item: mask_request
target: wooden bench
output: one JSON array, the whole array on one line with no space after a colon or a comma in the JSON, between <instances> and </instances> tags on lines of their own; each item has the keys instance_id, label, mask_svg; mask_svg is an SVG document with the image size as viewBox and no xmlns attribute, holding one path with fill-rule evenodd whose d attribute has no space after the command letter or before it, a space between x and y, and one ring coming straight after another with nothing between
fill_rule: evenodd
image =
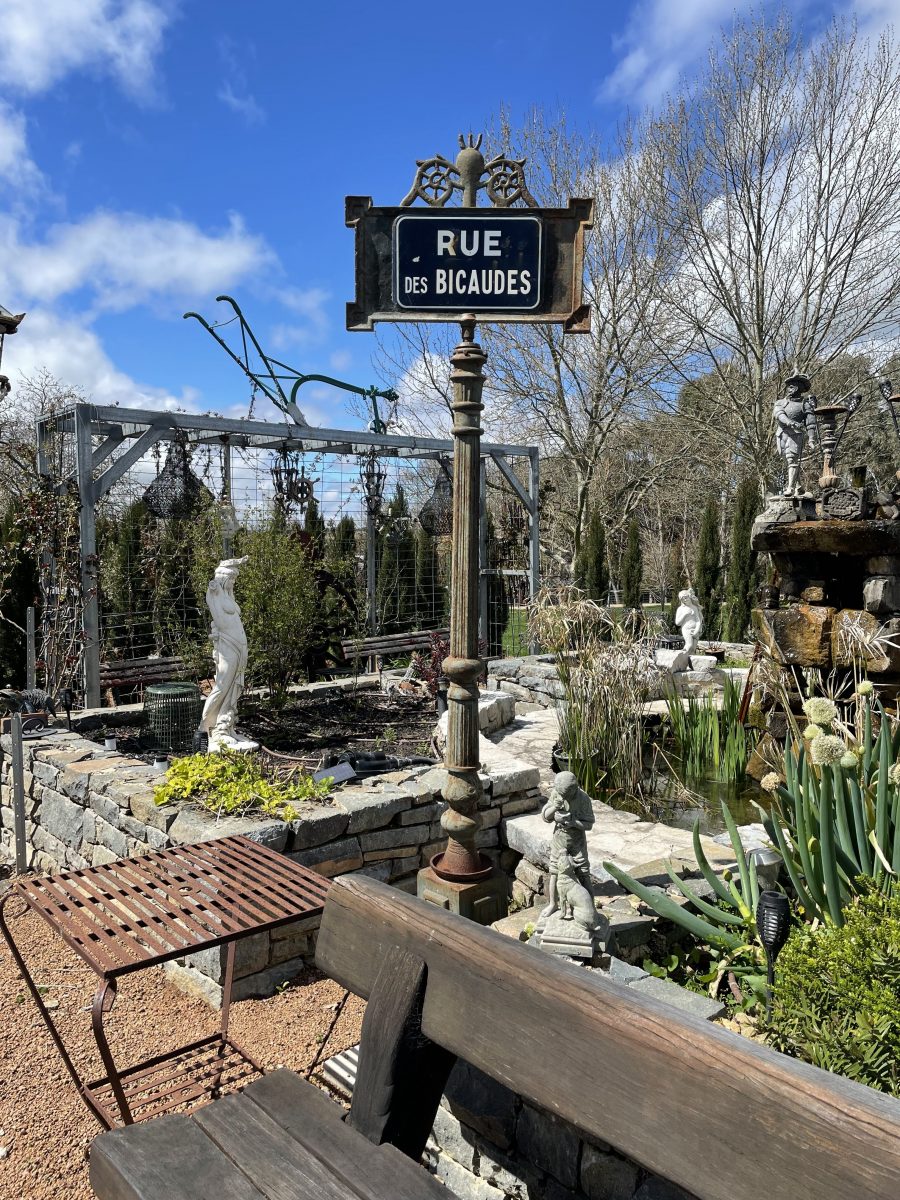
<instances>
[{"instance_id":1,"label":"wooden bench","mask_svg":"<svg viewBox=\"0 0 900 1200\"><path fill-rule=\"evenodd\" d=\"M152 684L168 682L183 679L187 673L185 665L181 657L172 656L168 657L139 658L100 664L100 683L102 691L135 690Z\"/></svg>"},{"instance_id":2,"label":"wooden bench","mask_svg":"<svg viewBox=\"0 0 900 1200\"><path fill-rule=\"evenodd\" d=\"M415 651L429 651L434 637L444 640L449 639L449 630L445 628L427 631L404 632L395 634L379 635L362 639L345 639L340 643L344 659L381 657L390 658L411 653Z\"/></svg>"},{"instance_id":3,"label":"wooden bench","mask_svg":"<svg viewBox=\"0 0 900 1200\"><path fill-rule=\"evenodd\" d=\"M317 947L317 965L353 991L368 998L354 1096L349 1115L297 1075L283 1069L188 1116L174 1115L103 1134L92 1145L90 1181L102 1200L453 1200L418 1164L454 1058L465 1059L511 1089L706 1200L896 1200L900 1192L900 1101L794 1060L610 980L575 967L362 876L343 876L329 891Z\"/></svg>"}]
</instances>

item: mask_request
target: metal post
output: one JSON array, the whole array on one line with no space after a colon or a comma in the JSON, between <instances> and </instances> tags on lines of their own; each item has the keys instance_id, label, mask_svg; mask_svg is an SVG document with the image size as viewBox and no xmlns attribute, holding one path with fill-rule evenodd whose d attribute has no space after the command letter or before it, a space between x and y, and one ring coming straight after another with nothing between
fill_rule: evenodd
<instances>
[{"instance_id":1,"label":"metal post","mask_svg":"<svg viewBox=\"0 0 900 1200\"><path fill-rule=\"evenodd\" d=\"M227 437L223 439L222 466L222 499L233 505L232 490L232 454L230 441ZM233 523L229 521L223 526L222 553L223 559L230 559L233 555L233 546L234 536Z\"/></svg>"},{"instance_id":2,"label":"metal post","mask_svg":"<svg viewBox=\"0 0 900 1200\"><path fill-rule=\"evenodd\" d=\"M88 405L77 405L75 411L76 467L80 507L79 517L82 573L84 641L84 705L88 708L99 707L101 702L100 673L99 607L96 574L96 531L92 469L91 413Z\"/></svg>"},{"instance_id":3,"label":"metal post","mask_svg":"<svg viewBox=\"0 0 900 1200\"><path fill-rule=\"evenodd\" d=\"M479 634L481 641L490 648L489 610L488 606L489 588L488 581L489 577L487 511L486 459L481 457L479 476Z\"/></svg>"},{"instance_id":4,"label":"metal post","mask_svg":"<svg viewBox=\"0 0 900 1200\"><path fill-rule=\"evenodd\" d=\"M30 690L36 688L36 637L35 610L33 606L29 606L26 611L26 688Z\"/></svg>"},{"instance_id":5,"label":"metal post","mask_svg":"<svg viewBox=\"0 0 900 1200\"><path fill-rule=\"evenodd\" d=\"M19 873L28 870L25 821L24 767L22 724L21 714L15 713L10 720L12 746L11 763L11 784L12 790L16 869Z\"/></svg>"},{"instance_id":6,"label":"metal post","mask_svg":"<svg viewBox=\"0 0 900 1200\"><path fill-rule=\"evenodd\" d=\"M369 636L374 636L377 632L376 587L376 550L377 546L375 514L367 509L366 526L366 587L367 609L367 629Z\"/></svg>"},{"instance_id":7,"label":"metal post","mask_svg":"<svg viewBox=\"0 0 900 1200\"><path fill-rule=\"evenodd\" d=\"M461 341L451 355L451 372L454 451L450 653L443 663L443 671L450 681L448 692L448 731L445 765L448 776L443 795L448 805L440 821L449 841L445 852L434 859L433 870L440 878L459 881L489 876L491 868L474 847L481 821L478 805L483 791L479 777L478 679L484 666L478 655L478 532L480 453L483 371L487 356L474 340L476 317L466 313L461 319Z\"/></svg>"},{"instance_id":8,"label":"metal post","mask_svg":"<svg viewBox=\"0 0 900 1200\"><path fill-rule=\"evenodd\" d=\"M536 446L529 451L529 491L531 504L529 510L529 598L533 600L540 588L540 522L539 499L539 453ZM532 653L539 653L539 647L533 643L530 648Z\"/></svg>"}]
</instances>

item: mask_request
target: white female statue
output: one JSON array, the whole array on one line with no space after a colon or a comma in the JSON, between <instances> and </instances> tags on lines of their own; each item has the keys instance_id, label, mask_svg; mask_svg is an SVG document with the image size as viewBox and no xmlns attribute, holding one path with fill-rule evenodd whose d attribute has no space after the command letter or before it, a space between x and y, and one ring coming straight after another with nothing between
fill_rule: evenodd
<instances>
[{"instance_id":1,"label":"white female statue","mask_svg":"<svg viewBox=\"0 0 900 1200\"><path fill-rule=\"evenodd\" d=\"M696 653L700 634L702 631L704 622L702 609L698 598L692 588L679 591L679 605L676 611L674 620L684 639L684 651L689 655Z\"/></svg>"},{"instance_id":2,"label":"white female statue","mask_svg":"<svg viewBox=\"0 0 900 1200\"><path fill-rule=\"evenodd\" d=\"M208 735L210 752L226 749L248 751L258 749L258 743L238 737L235 726L238 703L243 690L248 648L239 607L234 597L234 585L239 569L248 561L246 557L222 560L218 565L206 591L206 602L212 617L211 636L216 669L214 686L205 703L199 729Z\"/></svg>"}]
</instances>

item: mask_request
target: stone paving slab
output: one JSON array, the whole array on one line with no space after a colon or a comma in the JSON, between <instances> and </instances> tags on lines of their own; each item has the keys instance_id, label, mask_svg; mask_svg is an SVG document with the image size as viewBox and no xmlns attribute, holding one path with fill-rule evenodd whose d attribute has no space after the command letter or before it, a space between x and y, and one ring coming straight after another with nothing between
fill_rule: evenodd
<instances>
[{"instance_id":1,"label":"stone paving slab","mask_svg":"<svg viewBox=\"0 0 900 1200\"><path fill-rule=\"evenodd\" d=\"M674 857L695 865L691 831L640 820L633 814L618 812L595 803L595 824L587 836L587 844L593 877L600 883L608 883L609 877L602 867L604 860L628 871L653 860ZM504 839L510 848L522 854L532 862L548 867L552 828L537 812L508 818L503 823ZM734 861L734 855L730 847L721 846L707 837L701 837L701 844L712 866L723 869Z\"/></svg>"},{"instance_id":2,"label":"stone paving slab","mask_svg":"<svg viewBox=\"0 0 900 1200\"><path fill-rule=\"evenodd\" d=\"M509 756L523 760L539 769L542 790L548 793L553 783L553 773L551 767L552 749L558 738L558 726L556 714L552 709L541 709L535 712L518 715L514 721L491 737L491 742Z\"/></svg>"}]
</instances>

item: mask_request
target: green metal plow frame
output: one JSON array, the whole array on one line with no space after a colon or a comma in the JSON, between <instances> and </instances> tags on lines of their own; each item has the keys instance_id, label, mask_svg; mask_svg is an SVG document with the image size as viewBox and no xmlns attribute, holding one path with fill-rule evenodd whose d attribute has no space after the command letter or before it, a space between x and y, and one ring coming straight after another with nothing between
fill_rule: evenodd
<instances>
[{"instance_id":1,"label":"green metal plow frame","mask_svg":"<svg viewBox=\"0 0 900 1200\"><path fill-rule=\"evenodd\" d=\"M378 403L379 397L392 405L399 397L393 389L378 389L374 385L365 388L322 374L304 374L265 353L237 302L230 296L224 294L216 297L216 301L229 303L236 316L212 326L200 313L190 311L183 314L184 319L193 318L200 323L250 380L254 387L264 393L276 407L299 425L308 425L297 404L297 395L301 387L307 382L321 382L358 395L368 400L373 410L372 433L386 433L387 427L379 414ZM237 319L240 324L243 358L236 353L215 330ZM254 371L249 365L248 339L266 368L265 372ZM288 396L281 382L293 381Z\"/></svg>"}]
</instances>

